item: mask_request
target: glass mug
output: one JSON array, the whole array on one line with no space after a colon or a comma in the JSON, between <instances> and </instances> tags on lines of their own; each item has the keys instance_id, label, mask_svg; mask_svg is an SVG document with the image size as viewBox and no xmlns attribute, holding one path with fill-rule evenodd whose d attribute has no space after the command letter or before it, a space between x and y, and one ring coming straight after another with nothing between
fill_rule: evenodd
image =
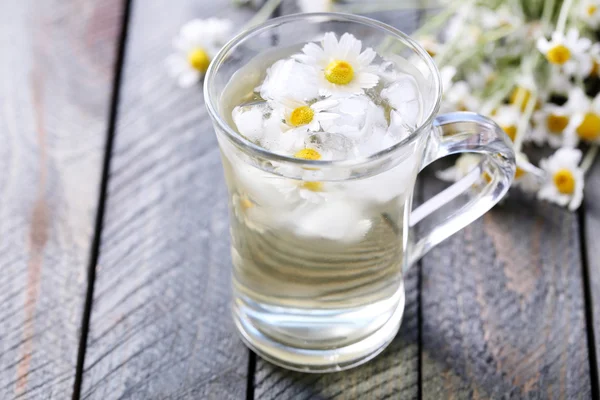
<instances>
[{"instance_id":1,"label":"glass mug","mask_svg":"<svg viewBox=\"0 0 600 400\"><path fill-rule=\"evenodd\" d=\"M427 52L402 32L372 19L353 15L322 13L292 15L274 19L240 34L223 47L211 64L206 76L204 90L206 105L215 127L229 192L233 273L233 314L235 323L245 343L263 358L285 368L308 372L339 371L364 363L378 354L392 341L400 327L405 303L403 273L431 248L484 214L501 199L511 185L516 166L511 143L505 133L491 120L473 113L453 113L437 116L441 98L441 86L439 72ZM410 69L422 98L420 126L401 142L367 157L336 161L308 160L272 153L237 134L231 119L232 99L255 88L275 50L284 49L286 56L299 51L304 43L314 40L325 32L351 33L381 56ZM431 162L448 155L466 152L482 154L481 163L463 179L411 212L412 194L418 172ZM296 195L293 188L307 184L322 187L327 199L320 201ZM248 69L257 59L269 61L259 69ZM308 171L320 177L318 182L304 182Z\"/></svg>"}]
</instances>

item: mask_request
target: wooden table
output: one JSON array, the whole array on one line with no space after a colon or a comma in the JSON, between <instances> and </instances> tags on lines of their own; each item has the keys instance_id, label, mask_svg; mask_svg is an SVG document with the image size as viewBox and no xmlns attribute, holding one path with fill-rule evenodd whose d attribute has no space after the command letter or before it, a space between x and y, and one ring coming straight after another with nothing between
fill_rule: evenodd
<instances>
[{"instance_id":1,"label":"wooden table","mask_svg":"<svg viewBox=\"0 0 600 400\"><path fill-rule=\"evenodd\" d=\"M230 264L226 194L214 133L205 109L200 88L181 90L166 76L163 61L171 51L171 40L183 23L195 17L223 16L242 24L252 12L235 8L226 0L47 0L21 0L0 2L0 390L0 399L245 399L324 399L487 398L578 399L599 398L597 351L600 340L600 164L596 166L588 180L585 205L576 213L517 194L430 253L407 277L407 306L400 334L381 356L361 367L343 373L312 375L290 372L264 362L246 349L236 334L229 314ZM394 10L376 16L410 33L418 24L419 12ZM417 194L420 201L438 191L441 184L433 179L424 179ZM295 7L288 0L281 12L288 13Z\"/></svg>"}]
</instances>

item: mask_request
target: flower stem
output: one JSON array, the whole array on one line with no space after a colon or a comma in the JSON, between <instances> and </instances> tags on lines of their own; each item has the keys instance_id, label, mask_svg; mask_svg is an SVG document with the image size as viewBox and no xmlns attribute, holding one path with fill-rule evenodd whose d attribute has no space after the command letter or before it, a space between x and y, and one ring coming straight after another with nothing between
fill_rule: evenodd
<instances>
[{"instance_id":1,"label":"flower stem","mask_svg":"<svg viewBox=\"0 0 600 400\"><path fill-rule=\"evenodd\" d=\"M555 3L556 0L545 0L544 3L542 18L543 26L546 27L551 25L551 21L553 12L554 11Z\"/></svg>"},{"instance_id":2,"label":"flower stem","mask_svg":"<svg viewBox=\"0 0 600 400\"><path fill-rule=\"evenodd\" d=\"M593 163L598 152L598 146L599 145L595 144L590 147L590 148L586 154L582 162L580 167L583 171L585 173L590 169L593 164Z\"/></svg>"},{"instance_id":3,"label":"flower stem","mask_svg":"<svg viewBox=\"0 0 600 400\"><path fill-rule=\"evenodd\" d=\"M565 29L568 16L573 0L565 0L561 8L557 24L556 31L561 33L564 34Z\"/></svg>"},{"instance_id":4,"label":"flower stem","mask_svg":"<svg viewBox=\"0 0 600 400\"><path fill-rule=\"evenodd\" d=\"M273 13L280 4L282 0L267 0L265 3L249 21L245 24L243 26L239 31L244 31L266 21Z\"/></svg>"}]
</instances>

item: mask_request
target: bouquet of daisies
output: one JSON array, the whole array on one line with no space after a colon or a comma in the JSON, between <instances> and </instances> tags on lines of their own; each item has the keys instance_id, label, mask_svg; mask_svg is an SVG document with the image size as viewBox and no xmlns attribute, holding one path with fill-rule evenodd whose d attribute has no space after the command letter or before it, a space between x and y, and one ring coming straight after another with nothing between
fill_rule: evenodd
<instances>
[{"instance_id":1,"label":"bouquet of daisies","mask_svg":"<svg viewBox=\"0 0 600 400\"><path fill-rule=\"evenodd\" d=\"M600 22L600 0L525 0L513 1L491 0L473 0L464 2L453 2L426 23L417 34L417 38L433 57L440 68L444 84L444 111L471 111L481 113L495 120L513 141L518 165L514 185L526 191L537 193L538 198L566 206L571 210L577 209L582 202L585 173L593 162L600 139L600 44L597 33ZM462 155L452 167L437 174L442 180L458 180L468 173L480 159L474 155ZM531 159L541 159L538 167L530 162L527 153ZM548 147L555 149L553 154L545 158L540 155L548 155ZM581 149L587 150L584 157Z\"/></svg>"}]
</instances>

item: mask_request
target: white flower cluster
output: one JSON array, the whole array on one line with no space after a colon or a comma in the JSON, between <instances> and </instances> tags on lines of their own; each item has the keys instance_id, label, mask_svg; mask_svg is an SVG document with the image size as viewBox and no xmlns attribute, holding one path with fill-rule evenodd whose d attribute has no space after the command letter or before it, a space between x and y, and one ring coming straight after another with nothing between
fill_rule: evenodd
<instances>
[{"instance_id":1,"label":"white flower cluster","mask_svg":"<svg viewBox=\"0 0 600 400\"><path fill-rule=\"evenodd\" d=\"M421 101L415 78L396 69L396 65L388 61L376 63L377 55L372 48L363 49L362 42L349 33L345 33L338 38L332 31L324 34L321 42L311 42L304 45L301 52L277 61L266 70L266 76L246 102L235 107L232 112L232 118L239 133L247 139L274 153L307 160L346 160L369 156L402 140L420 123ZM247 225L257 227L277 224L293 229L295 234L344 241L360 240L371 227L369 210L378 204L386 203L411 187L410 181L416 174L417 159L409 155L399 166L367 179L339 182L349 177L350 169L316 169L272 161L275 175L239 165L233 167L244 193L239 196L236 214L244 216ZM300 176L301 180L289 179L285 176ZM271 210L268 215L263 213L264 208Z\"/></svg>"},{"instance_id":2,"label":"white flower cluster","mask_svg":"<svg viewBox=\"0 0 600 400\"><path fill-rule=\"evenodd\" d=\"M540 199L551 201L575 211L580 205L583 197L584 173L592 165L600 139L600 44L597 40L597 30L600 25L600 0L547 1L543 2L476 0L467 4L450 4L445 18L436 19L434 24L425 25L417 37L441 68L444 85L444 107L447 112L457 110L478 112L493 118L514 143L518 166L514 184L526 191L536 192ZM466 174L480 159L475 156L466 155L459 158L455 166L438 174L442 179L457 180ZM552 156L541 161L538 168L530 163L525 153L535 159L533 152L545 145L558 149ZM578 145L590 148L584 159Z\"/></svg>"}]
</instances>

